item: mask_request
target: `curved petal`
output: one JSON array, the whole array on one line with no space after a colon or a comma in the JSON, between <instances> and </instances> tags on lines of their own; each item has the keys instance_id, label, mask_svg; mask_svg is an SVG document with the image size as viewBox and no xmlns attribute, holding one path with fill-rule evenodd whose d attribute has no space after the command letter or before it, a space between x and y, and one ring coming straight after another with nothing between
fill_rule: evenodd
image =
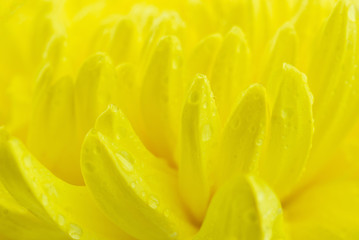
<instances>
[{"instance_id":1,"label":"curved petal","mask_svg":"<svg viewBox=\"0 0 359 240\"><path fill-rule=\"evenodd\" d=\"M49 239L60 240L67 239L66 235L59 229L55 226L51 224L36 217L32 214L25 208L19 205L14 198L12 198L0 181L0 239L6 239L21 240L25 239L30 240L45 240Z\"/></svg>"},{"instance_id":2,"label":"curved petal","mask_svg":"<svg viewBox=\"0 0 359 240\"><path fill-rule=\"evenodd\" d=\"M303 172L311 146L311 143L314 127L312 112L312 96L307 84L306 76L290 65L284 64L280 78L282 82L280 86L278 95L275 101L271 119L269 140L266 153L259 163L260 175L275 191L281 197L285 196L293 187Z\"/></svg>"},{"instance_id":3,"label":"curved petal","mask_svg":"<svg viewBox=\"0 0 359 240\"><path fill-rule=\"evenodd\" d=\"M329 239L354 240L359 238L359 220L358 216L359 208L359 181L338 180L327 183L315 185L308 189L306 189L285 203L285 215L291 231L292 239L298 240L303 239L307 239L311 240L318 239Z\"/></svg>"},{"instance_id":4,"label":"curved petal","mask_svg":"<svg viewBox=\"0 0 359 240\"><path fill-rule=\"evenodd\" d=\"M182 57L182 50L179 40L173 36L164 36L159 42L155 49L144 77L142 89L141 104L142 110L147 136L144 142L155 154L166 159L173 160L173 153L178 132L176 127L179 123L179 119L181 108L181 99L183 92L183 82L181 77Z\"/></svg>"},{"instance_id":5,"label":"curved petal","mask_svg":"<svg viewBox=\"0 0 359 240\"><path fill-rule=\"evenodd\" d=\"M95 128L89 132L84 141L82 156L83 174L86 183L106 214L119 226L131 235L138 239L177 239L187 237L193 232L193 228L184 214L179 197L176 174L158 159L154 157L147 151L133 131L132 127L123 114L113 105L98 118Z\"/></svg>"},{"instance_id":6,"label":"curved petal","mask_svg":"<svg viewBox=\"0 0 359 240\"><path fill-rule=\"evenodd\" d=\"M78 128L79 136L82 140L83 137L94 124L98 115L106 109L108 104L110 104L114 94L117 78L115 69L113 66L111 61L108 56L102 53L97 53L86 60L82 66L79 72L75 85L76 116L78 121Z\"/></svg>"},{"instance_id":7,"label":"curved petal","mask_svg":"<svg viewBox=\"0 0 359 240\"><path fill-rule=\"evenodd\" d=\"M216 57L222 43L223 39L222 35L218 34L214 34L207 37L200 41L191 54L187 62L188 62L185 68L186 74L185 76L188 81L192 80L195 75L199 73L204 75L209 76Z\"/></svg>"},{"instance_id":8,"label":"curved petal","mask_svg":"<svg viewBox=\"0 0 359 240\"><path fill-rule=\"evenodd\" d=\"M268 50L267 55L263 60L264 65L263 70L261 74L260 79L263 83L263 84L267 86L269 95L272 99L270 100L274 101L279 87L278 81L278 77L282 69L283 63L294 64L298 50L298 38L294 28L291 24L287 23L280 28L279 28L270 45Z\"/></svg>"},{"instance_id":9,"label":"curved petal","mask_svg":"<svg viewBox=\"0 0 359 240\"><path fill-rule=\"evenodd\" d=\"M31 119L29 126L28 141L28 145L31 152L48 168L58 176L65 180L74 184L83 184L83 180L81 174L79 157L80 155L80 145L77 141L75 121L76 123L75 114L74 91L73 80L68 75L47 86L38 93L39 95L35 101Z\"/></svg>"},{"instance_id":10,"label":"curved petal","mask_svg":"<svg viewBox=\"0 0 359 240\"><path fill-rule=\"evenodd\" d=\"M252 176L241 176L224 185L214 196L209 207L206 217L198 234L193 238L194 240L219 239L249 239L253 240L274 239L287 239L283 227L283 218L282 209L279 201L276 196L267 185L258 179Z\"/></svg>"},{"instance_id":11,"label":"curved petal","mask_svg":"<svg viewBox=\"0 0 359 240\"><path fill-rule=\"evenodd\" d=\"M210 80L212 89L215 97L219 112L223 121L225 122L232 109L233 105L240 94L249 84L250 52L245 36L239 27L233 27L224 38L222 45L218 52L211 74Z\"/></svg>"},{"instance_id":12,"label":"curved petal","mask_svg":"<svg viewBox=\"0 0 359 240\"><path fill-rule=\"evenodd\" d=\"M86 187L73 186L64 182L57 178L47 169L43 166L31 155L20 141L8 135L4 128L0 128L0 166L0 178L9 193L23 206L40 218L50 224L54 224L68 236L73 239L131 239L117 227L112 224L102 213L97 207L95 202Z\"/></svg>"},{"instance_id":13,"label":"curved petal","mask_svg":"<svg viewBox=\"0 0 359 240\"><path fill-rule=\"evenodd\" d=\"M338 1L336 6L333 11L326 24L314 51L308 72L309 84L312 91L315 97L313 108L315 123L315 134L313 137L313 146L312 153L308 162L308 170L305 174L305 179L310 180L323 165L327 164L328 157L336 150L340 143L354 125L359 116L359 112L357 110L359 106L359 99L358 61L358 31L357 10L354 5L347 1Z\"/></svg>"},{"instance_id":14,"label":"curved petal","mask_svg":"<svg viewBox=\"0 0 359 240\"><path fill-rule=\"evenodd\" d=\"M229 119L223 131L223 135L219 145L219 152L216 156L213 170L218 182L217 184L220 184L235 175L252 172L257 169L258 161L261 152L266 131L266 127L268 119L267 101L265 89L262 85L256 84L251 86L245 91L236 108Z\"/></svg>"},{"instance_id":15,"label":"curved petal","mask_svg":"<svg viewBox=\"0 0 359 240\"><path fill-rule=\"evenodd\" d=\"M197 221L201 222L205 214L207 208L210 195L210 188L208 180L208 170L210 163L209 161L214 147L218 142L220 127L220 122L213 96L207 78L203 75L198 74L195 78L191 87L186 101L184 105L182 116L182 123L178 153L179 157L179 183L182 197L185 201L195 217Z\"/></svg>"}]
</instances>

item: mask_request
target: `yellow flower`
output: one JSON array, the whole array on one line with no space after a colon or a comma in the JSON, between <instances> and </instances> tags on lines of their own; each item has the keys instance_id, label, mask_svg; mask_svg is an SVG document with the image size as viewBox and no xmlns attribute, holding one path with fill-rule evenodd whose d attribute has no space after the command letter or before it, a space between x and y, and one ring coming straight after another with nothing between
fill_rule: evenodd
<instances>
[{"instance_id":1,"label":"yellow flower","mask_svg":"<svg viewBox=\"0 0 359 240\"><path fill-rule=\"evenodd\" d=\"M202 0L153 1L75 0L15 0L0 2L0 190L0 239L45 240L79 239L100 240L135 239L149 240L172 239L246 239L250 240L287 239L359 239L359 126L358 122L359 96L359 43L357 1L341 0Z\"/></svg>"}]
</instances>

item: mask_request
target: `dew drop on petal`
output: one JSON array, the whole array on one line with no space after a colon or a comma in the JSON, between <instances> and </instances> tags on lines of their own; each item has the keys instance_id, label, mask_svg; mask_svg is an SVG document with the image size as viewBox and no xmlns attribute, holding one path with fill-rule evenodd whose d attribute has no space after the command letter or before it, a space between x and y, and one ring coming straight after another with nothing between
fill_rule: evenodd
<instances>
[{"instance_id":1,"label":"dew drop on petal","mask_svg":"<svg viewBox=\"0 0 359 240\"><path fill-rule=\"evenodd\" d=\"M64 216L60 215L58 215L58 217L57 221L60 226L64 226L65 224L65 220Z\"/></svg>"},{"instance_id":2,"label":"dew drop on petal","mask_svg":"<svg viewBox=\"0 0 359 240\"><path fill-rule=\"evenodd\" d=\"M116 155L121 161L123 169L129 172L133 171L133 167L134 168L132 164L134 162L132 157L128 152L124 151L119 151L121 152L116 153Z\"/></svg>"},{"instance_id":3,"label":"dew drop on petal","mask_svg":"<svg viewBox=\"0 0 359 240\"><path fill-rule=\"evenodd\" d=\"M41 197L41 201L44 206L47 206L49 202L48 203L48 198L44 193Z\"/></svg>"},{"instance_id":4,"label":"dew drop on petal","mask_svg":"<svg viewBox=\"0 0 359 240\"><path fill-rule=\"evenodd\" d=\"M148 203L151 208L156 209L158 208L159 204L159 200L154 196L150 196L148 200Z\"/></svg>"},{"instance_id":5,"label":"dew drop on petal","mask_svg":"<svg viewBox=\"0 0 359 240\"><path fill-rule=\"evenodd\" d=\"M80 239L82 235L82 229L78 226L75 224L70 224L69 227L69 234L72 239Z\"/></svg>"},{"instance_id":6,"label":"dew drop on petal","mask_svg":"<svg viewBox=\"0 0 359 240\"><path fill-rule=\"evenodd\" d=\"M212 135L212 128L210 124L207 124L203 127L202 132L202 140L205 141L209 141L211 139Z\"/></svg>"}]
</instances>

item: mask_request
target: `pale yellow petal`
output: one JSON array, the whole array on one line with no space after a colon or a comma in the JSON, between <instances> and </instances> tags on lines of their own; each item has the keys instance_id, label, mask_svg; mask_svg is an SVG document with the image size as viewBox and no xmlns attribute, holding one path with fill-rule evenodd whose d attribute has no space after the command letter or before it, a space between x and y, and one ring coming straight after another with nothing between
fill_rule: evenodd
<instances>
[{"instance_id":1,"label":"pale yellow petal","mask_svg":"<svg viewBox=\"0 0 359 240\"><path fill-rule=\"evenodd\" d=\"M182 123L178 153L179 159L179 183L182 196L197 221L202 221L206 211L210 195L210 186L208 180L208 170L211 164L209 161L212 156L213 149L218 142L220 127L220 122L213 96L206 76L198 74L194 79L185 103L182 115Z\"/></svg>"},{"instance_id":2,"label":"pale yellow petal","mask_svg":"<svg viewBox=\"0 0 359 240\"><path fill-rule=\"evenodd\" d=\"M283 215L280 203L276 196L268 186L260 180L252 176L241 176L228 183L215 194L209 207L207 214L199 232L193 239L195 240L220 239L249 239L253 240L274 239L287 239L283 227Z\"/></svg>"},{"instance_id":3,"label":"pale yellow petal","mask_svg":"<svg viewBox=\"0 0 359 240\"><path fill-rule=\"evenodd\" d=\"M260 174L265 181L270 185L279 196L286 195L293 187L303 172L306 164L309 151L311 147L311 143L314 127L312 112L312 96L307 84L307 79L305 75L290 65L284 64L282 71L277 77L277 81L281 81L277 96L275 100L271 118L269 140L265 154L259 164Z\"/></svg>"},{"instance_id":4,"label":"pale yellow petal","mask_svg":"<svg viewBox=\"0 0 359 240\"><path fill-rule=\"evenodd\" d=\"M101 115L97 121L95 129L91 130L84 141L82 159L84 179L86 183L106 214L110 218L122 229L137 239L176 239L188 237L194 230L182 209L181 202L178 191L177 180L175 172L158 159L151 155L142 144L134 132L130 124L122 113L115 106L110 106L108 110Z\"/></svg>"}]
</instances>

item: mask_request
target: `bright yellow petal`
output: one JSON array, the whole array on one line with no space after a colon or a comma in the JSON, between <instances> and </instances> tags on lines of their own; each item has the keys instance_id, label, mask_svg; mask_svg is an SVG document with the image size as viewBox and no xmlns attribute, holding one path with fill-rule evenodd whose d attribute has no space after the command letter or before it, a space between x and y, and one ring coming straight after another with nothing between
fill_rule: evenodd
<instances>
[{"instance_id":1,"label":"bright yellow petal","mask_svg":"<svg viewBox=\"0 0 359 240\"><path fill-rule=\"evenodd\" d=\"M313 108L315 123L315 134L313 138L313 148L306 175L309 179L326 161L346 135L353 126L358 118L359 96L358 97L359 85L357 75L358 56L356 11L355 6L346 1L339 1L336 6L327 22L322 34L319 39L317 49L313 52L313 56L308 73L309 83L315 97Z\"/></svg>"},{"instance_id":2,"label":"bright yellow petal","mask_svg":"<svg viewBox=\"0 0 359 240\"><path fill-rule=\"evenodd\" d=\"M250 66L249 63L250 54L247 42L243 33L238 27L233 27L225 37L221 48L220 48L213 66L210 79L212 89L216 99L216 103L222 120L226 121L235 101L243 90L249 85L249 70Z\"/></svg>"},{"instance_id":3,"label":"bright yellow petal","mask_svg":"<svg viewBox=\"0 0 359 240\"><path fill-rule=\"evenodd\" d=\"M259 165L260 174L276 192L281 197L290 191L304 170L309 151L311 147L311 143L314 127L312 112L312 96L307 85L307 80L305 75L290 65L284 64L281 75L277 77L277 81L281 80L281 84L274 105L271 118L269 141L265 155Z\"/></svg>"},{"instance_id":4,"label":"bright yellow petal","mask_svg":"<svg viewBox=\"0 0 359 240\"><path fill-rule=\"evenodd\" d=\"M105 54L99 53L91 57L82 65L75 85L75 89L76 111L77 115L79 136L83 137L94 124L98 115L106 109L108 104L110 104L115 90L114 86L116 86L116 72L109 58Z\"/></svg>"},{"instance_id":5,"label":"bright yellow petal","mask_svg":"<svg viewBox=\"0 0 359 240\"><path fill-rule=\"evenodd\" d=\"M303 190L300 194L295 196L285 203L285 215L291 230L291 234L294 240L300 240L304 239L313 240L322 240L327 239L334 240L352 240L359 239L359 220L358 216L359 208L359 181L335 181L334 182L315 185Z\"/></svg>"},{"instance_id":6,"label":"bright yellow petal","mask_svg":"<svg viewBox=\"0 0 359 240\"><path fill-rule=\"evenodd\" d=\"M213 170L218 177L219 185L233 176L238 174L252 172L257 169L258 161L264 140L268 118L267 107L267 101L265 89L262 85L256 84L249 87L244 93L237 106L225 126L219 148L219 152L215 158L216 164Z\"/></svg>"},{"instance_id":7,"label":"bright yellow petal","mask_svg":"<svg viewBox=\"0 0 359 240\"><path fill-rule=\"evenodd\" d=\"M147 36L145 36L144 46L142 51L142 55L141 62L144 70L146 70L151 63L152 56L158 47L157 45L162 41L161 39L166 36L175 36L179 38L183 35L183 31L185 27L185 24L177 12L173 11L164 11L158 17L153 20L152 25L148 27L150 30ZM183 45L183 41L182 42Z\"/></svg>"},{"instance_id":8,"label":"bright yellow petal","mask_svg":"<svg viewBox=\"0 0 359 240\"><path fill-rule=\"evenodd\" d=\"M186 81L192 80L194 76L198 73L203 74L209 77L218 51L221 45L223 40L221 34L215 34L207 37L200 41L191 54L187 62L188 63L185 68L186 72Z\"/></svg>"},{"instance_id":9,"label":"bright yellow petal","mask_svg":"<svg viewBox=\"0 0 359 240\"><path fill-rule=\"evenodd\" d=\"M283 227L283 215L280 203L276 196L266 184L253 176L241 177L237 178L225 185L214 196L209 207L206 217L198 234L193 238L194 240L221 239L249 239L253 240L274 239L286 239Z\"/></svg>"},{"instance_id":10,"label":"bright yellow petal","mask_svg":"<svg viewBox=\"0 0 359 240\"><path fill-rule=\"evenodd\" d=\"M182 124L180 137L179 158L179 181L181 193L189 208L197 220L201 222L205 214L210 196L210 187L208 181L208 176L209 160L214 147L218 142L220 123L213 95L210 88L207 78L203 75L197 75L194 80L185 103L182 115Z\"/></svg>"},{"instance_id":11,"label":"bright yellow petal","mask_svg":"<svg viewBox=\"0 0 359 240\"><path fill-rule=\"evenodd\" d=\"M175 172L156 158L151 155L141 143L124 115L115 106L111 107L98 118L95 129L91 130L84 141L82 158L83 170L85 181L109 218L131 235L138 239L176 239L188 236L193 230L181 207L181 203L178 191L177 181Z\"/></svg>"},{"instance_id":12,"label":"bright yellow petal","mask_svg":"<svg viewBox=\"0 0 359 240\"><path fill-rule=\"evenodd\" d=\"M41 162L58 176L67 181L75 184L79 184L83 183L80 167L80 163L79 159L80 153L80 145L77 141L75 123L76 122L75 115L74 92L73 80L68 76L58 79L54 84L50 84L39 92L38 97L34 103L34 107L28 133L28 144L31 151Z\"/></svg>"},{"instance_id":13,"label":"bright yellow petal","mask_svg":"<svg viewBox=\"0 0 359 240\"><path fill-rule=\"evenodd\" d=\"M57 178L42 165L31 155L20 141L8 135L6 131L2 128L0 131L0 163L2 167L0 169L0 178L5 187L18 203L25 207L41 219L50 224L51 223L72 239L95 239L99 240L106 239L131 239L107 219L98 208L92 197L86 187L81 187L68 184Z\"/></svg>"},{"instance_id":14,"label":"bright yellow petal","mask_svg":"<svg viewBox=\"0 0 359 240\"><path fill-rule=\"evenodd\" d=\"M135 23L131 19L125 18L121 18L115 26L112 35L111 41L109 45L108 52L111 57L113 62L116 63L126 62L135 59L137 52L140 50L138 42L139 40L137 29Z\"/></svg>"},{"instance_id":15,"label":"bright yellow petal","mask_svg":"<svg viewBox=\"0 0 359 240\"><path fill-rule=\"evenodd\" d=\"M22 240L24 239L31 240L45 240L49 239L60 240L66 239L66 235L60 230L53 225L36 217L32 214L25 208L19 205L14 198L12 198L0 181L0 238L5 239Z\"/></svg>"},{"instance_id":16,"label":"bright yellow petal","mask_svg":"<svg viewBox=\"0 0 359 240\"><path fill-rule=\"evenodd\" d=\"M278 76L281 72L283 63L294 64L297 56L298 40L297 35L294 28L291 24L287 23L280 28L279 28L271 43L267 52L267 56L264 57L263 62L264 64L260 79L266 86L268 82L278 83ZM272 93L269 90L268 94Z\"/></svg>"},{"instance_id":17,"label":"bright yellow petal","mask_svg":"<svg viewBox=\"0 0 359 240\"><path fill-rule=\"evenodd\" d=\"M181 107L181 99L183 92L183 85L181 72L182 60L182 50L179 40L173 36L162 37L154 52L144 77L141 104L147 137L145 142L155 154L170 160L174 160L172 155L175 144L177 138L178 130L175 126L178 126Z\"/></svg>"}]
</instances>

